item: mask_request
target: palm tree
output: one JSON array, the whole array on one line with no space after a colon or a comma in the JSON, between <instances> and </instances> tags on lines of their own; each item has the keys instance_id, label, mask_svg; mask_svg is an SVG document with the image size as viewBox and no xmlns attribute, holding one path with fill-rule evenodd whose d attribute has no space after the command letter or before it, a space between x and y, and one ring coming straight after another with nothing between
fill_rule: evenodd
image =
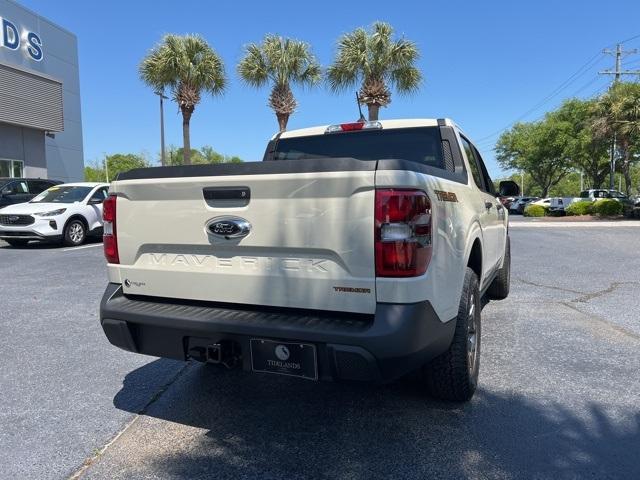
<instances>
[{"instance_id":1,"label":"palm tree","mask_svg":"<svg viewBox=\"0 0 640 480\"><path fill-rule=\"evenodd\" d=\"M340 91L360 84L359 102L368 106L369 121L377 120L380 107L386 107L391 101L391 93L388 85L395 87L399 93L411 93L417 90L422 80L422 75L415 65L419 57L419 53L416 43L403 39L392 41L393 28L389 24L382 22L375 22L372 28L372 33L368 33L364 28L359 28L352 32L344 35L339 39L337 56L327 72L328 81L332 91Z\"/></svg>"},{"instance_id":2,"label":"palm tree","mask_svg":"<svg viewBox=\"0 0 640 480\"><path fill-rule=\"evenodd\" d=\"M170 90L174 100L178 103L183 119L183 146L184 164L190 164L190 120L196 105L200 102L203 91L216 95L221 94L224 90L226 83L225 71L222 60L203 38L197 35L190 35L180 36L171 34L165 36L160 43L153 48L140 64L139 69L141 79L155 91Z\"/></svg>"},{"instance_id":3,"label":"palm tree","mask_svg":"<svg viewBox=\"0 0 640 480\"><path fill-rule=\"evenodd\" d=\"M594 133L601 138L611 138L615 145L621 157L620 169L625 179L625 193L630 194L632 185L631 170L631 165L634 160L633 149L640 144L640 83L627 83L617 82L598 100L596 110L596 118L593 125Z\"/></svg>"},{"instance_id":4,"label":"palm tree","mask_svg":"<svg viewBox=\"0 0 640 480\"><path fill-rule=\"evenodd\" d=\"M275 111L280 131L286 130L289 117L296 109L297 103L291 89L291 84L310 86L317 84L321 79L321 68L311 51L309 45L304 42L274 35L267 35L261 44L251 43L245 47L245 55L238 65L237 69L240 76L248 85L258 88L271 82L272 88L269 100L269 106Z\"/></svg>"}]
</instances>

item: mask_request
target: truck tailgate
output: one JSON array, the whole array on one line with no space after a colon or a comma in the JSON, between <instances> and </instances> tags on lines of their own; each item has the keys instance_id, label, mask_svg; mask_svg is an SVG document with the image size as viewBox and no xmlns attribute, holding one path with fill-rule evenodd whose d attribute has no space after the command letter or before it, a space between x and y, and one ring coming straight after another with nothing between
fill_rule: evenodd
<instances>
[{"instance_id":1,"label":"truck tailgate","mask_svg":"<svg viewBox=\"0 0 640 480\"><path fill-rule=\"evenodd\" d=\"M120 265L110 267L112 275L118 275L125 294L131 294L205 301L366 313L375 312L374 211L375 162L359 162L353 171L282 171L282 164L278 169L280 173L261 173L269 168L265 163L277 164L281 162L262 162L254 168L246 163L240 175L226 169L219 176L212 166L213 175L166 178L145 178L115 181L110 191L117 194L117 230ZM231 216L246 220L251 226L249 234L241 238L226 238L213 235L208 228L214 219ZM248 200L218 198L226 194L205 196L205 192L247 192Z\"/></svg>"}]
</instances>

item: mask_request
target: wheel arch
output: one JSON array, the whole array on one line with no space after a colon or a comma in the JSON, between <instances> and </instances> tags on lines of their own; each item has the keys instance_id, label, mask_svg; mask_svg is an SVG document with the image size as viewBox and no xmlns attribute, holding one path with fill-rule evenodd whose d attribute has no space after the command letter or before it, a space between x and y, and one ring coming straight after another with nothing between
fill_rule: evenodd
<instances>
[{"instance_id":1,"label":"wheel arch","mask_svg":"<svg viewBox=\"0 0 640 480\"><path fill-rule=\"evenodd\" d=\"M65 221L65 223L63 229L63 236L67 227L71 221L76 220L80 220L83 224L85 228L85 235L88 235L89 231L89 227L87 219L82 215L77 213L72 215Z\"/></svg>"},{"instance_id":2,"label":"wheel arch","mask_svg":"<svg viewBox=\"0 0 640 480\"><path fill-rule=\"evenodd\" d=\"M482 276L483 260L482 255L482 244L480 238L476 237L473 241L467 258L466 266L472 269L476 273L479 282L481 282Z\"/></svg>"}]
</instances>

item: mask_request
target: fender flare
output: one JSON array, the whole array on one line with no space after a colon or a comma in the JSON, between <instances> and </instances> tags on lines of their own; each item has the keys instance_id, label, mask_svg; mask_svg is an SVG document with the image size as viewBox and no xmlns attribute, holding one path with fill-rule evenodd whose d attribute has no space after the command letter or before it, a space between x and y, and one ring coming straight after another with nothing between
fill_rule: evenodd
<instances>
[{"instance_id":1,"label":"fender flare","mask_svg":"<svg viewBox=\"0 0 640 480\"><path fill-rule=\"evenodd\" d=\"M468 265L471 253L472 248L476 240L479 240L481 249L481 257L483 262L485 256L483 251L484 241L483 233L478 220L474 219L472 222L467 234L467 237L465 241L464 262L464 266ZM480 285L482 285L483 275L482 269L481 268L480 277L478 280Z\"/></svg>"}]
</instances>

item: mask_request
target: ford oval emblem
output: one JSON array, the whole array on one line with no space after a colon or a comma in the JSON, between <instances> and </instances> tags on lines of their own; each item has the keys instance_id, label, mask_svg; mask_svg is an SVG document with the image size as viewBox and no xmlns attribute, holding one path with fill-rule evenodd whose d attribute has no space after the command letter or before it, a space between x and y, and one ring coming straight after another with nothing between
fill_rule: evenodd
<instances>
[{"instance_id":1,"label":"ford oval emblem","mask_svg":"<svg viewBox=\"0 0 640 480\"><path fill-rule=\"evenodd\" d=\"M208 221L206 225L207 233L215 237L227 239L242 238L247 236L251 230L251 224L245 219L233 216L223 216L214 218Z\"/></svg>"}]
</instances>

